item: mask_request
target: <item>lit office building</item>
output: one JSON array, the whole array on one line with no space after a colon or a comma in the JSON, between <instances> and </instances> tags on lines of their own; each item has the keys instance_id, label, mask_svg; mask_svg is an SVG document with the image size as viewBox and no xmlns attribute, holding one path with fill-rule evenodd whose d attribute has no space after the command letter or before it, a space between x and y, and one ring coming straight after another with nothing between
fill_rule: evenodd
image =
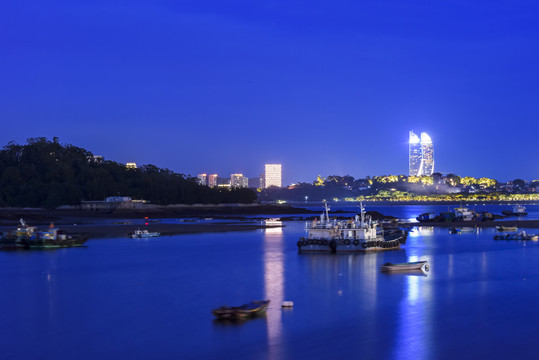
<instances>
[{"instance_id":1,"label":"lit office building","mask_svg":"<svg viewBox=\"0 0 539 360\"><path fill-rule=\"evenodd\" d=\"M210 187L216 187L218 184L218 176L217 174L213 174L208 176L208 181L207 185Z\"/></svg>"},{"instance_id":2,"label":"lit office building","mask_svg":"<svg viewBox=\"0 0 539 360\"><path fill-rule=\"evenodd\" d=\"M431 139L429 135L423 132L421 135L421 144L422 156L421 169L420 173L423 175L430 176L434 173L434 167L433 144Z\"/></svg>"},{"instance_id":3,"label":"lit office building","mask_svg":"<svg viewBox=\"0 0 539 360\"><path fill-rule=\"evenodd\" d=\"M418 176L420 170L421 162L421 146L419 137L411 131L409 133L409 176Z\"/></svg>"},{"instance_id":4,"label":"lit office building","mask_svg":"<svg viewBox=\"0 0 539 360\"><path fill-rule=\"evenodd\" d=\"M137 164L134 162L129 162L127 163L126 164L126 168L129 169L137 169Z\"/></svg>"},{"instance_id":5,"label":"lit office building","mask_svg":"<svg viewBox=\"0 0 539 360\"><path fill-rule=\"evenodd\" d=\"M198 174L197 179L198 179L198 183L201 185L207 186L208 184L208 178L207 174Z\"/></svg>"},{"instance_id":6,"label":"lit office building","mask_svg":"<svg viewBox=\"0 0 539 360\"><path fill-rule=\"evenodd\" d=\"M420 138L410 130L409 137L409 176L422 176L424 175L429 176L433 174L434 170L433 143L429 135L423 132Z\"/></svg>"},{"instance_id":7,"label":"lit office building","mask_svg":"<svg viewBox=\"0 0 539 360\"><path fill-rule=\"evenodd\" d=\"M281 187L282 185L282 165L280 164L265 164L264 183L264 187L267 188L271 186Z\"/></svg>"},{"instance_id":8,"label":"lit office building","mask_svg":"<svg viewBox=\"0 0 539 360\"><path fill-rule=\"evenodd\" d=\"M248 178L244 176L242 175L244 174L231 174L230 183L231 188L247 188L248 186Z\"/></svg>"}]
</instances>

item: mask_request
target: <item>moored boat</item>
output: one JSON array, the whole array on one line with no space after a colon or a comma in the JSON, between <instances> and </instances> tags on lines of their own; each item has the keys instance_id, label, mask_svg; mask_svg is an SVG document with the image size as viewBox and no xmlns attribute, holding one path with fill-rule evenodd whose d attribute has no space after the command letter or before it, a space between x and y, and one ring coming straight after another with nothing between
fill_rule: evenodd
<instances>
[{"instance_id":1,"label":"moored boat","mask_svg":"<svg viewBox=\"0 0 539 360\"><path fill-rule=\"evenodd\" d=\"M518 227L516 226L496 226L496 229L501 232L508 231L517 231L518 229Z\"/></svg>"},{"instance_id":2,"label":"moored boat","mask_svg":"<svg viewBox=\"0 0 539 360\"><path fill-rule=\"evenodd\" d=\"M475 211L469 209L465 207L454 208L455 217L455 221L471 221L475 219Z\"/></svg>"},{"instance_id":3,"label":"moored boat","mask_svg":"<svg viewBox=\"0 0 539 360\"><path fill-rule=\"evenodd\" d=\"M385 263L385 264L381 266L381 270L384 271L399 271L422 270L426 270L428 266L428 262L426 261L415 261L417 262L395 263Z\"/></svg>"},{"instance_id":4,"label":"moored boat","mask_svg":"<svg viewBox=\"0 0 539 360\"><path fill-rule=\"evenodd\" d=\"M260 300L258 301L252 301L246 304L239 306L235 307L231 307L223 306L212 311L212 314L219 319L224 320L231 319L229 320L251 318L265 314L267 308L271 300Z\"/></svg>"},{"instance_id":5,"label":"moored boat","mask_svg":"<svg viewBox=\"0 0 539 360\"><path fill-rule=\"evenodd\" d=\"M130 236L128 237L135 238L143 238L156 237L160 236L160 233L158 232L149 232L149 231L145 229L143 230L138 229L128 235Z\"/></svg>"},{"instance_id":6,"label":"moored boat","mask_svg":"<svg viewBox=\"0 0 539 360\"><path fill-rule=\"evenodd\" d=\"M326 202L325 207L325 212L321 214L320 220L316 219L311 223L306 224L307 237L302 237L297 243L299 253L317 252L328 253L362 252L394 249L398 248L406 242L407 232L401 229L391 230L386 236L383 230L377 230L378 223L365 213L364 207L360 204L361 213L350 220L344 220L338 221L329 219L329 209Z\"/></svg>"},{"instance_id":7,"label":"moored boat","mask_svg":"<svg viewBox=\"0 0 539 360\"><path fill-rule=\"evenodd\" d=\"M86 236L79 234L68 234L57 228L52 223L47 231L37 231L37 227L28 226L24 220L20 218L20 225L15 232L5 232L0 239L0 249L11 250L37 248L58 248L82 246L88 239Z\"/></svg>"},{"instance_id":8,"label":"moored boat","mask_svg":"<svg viewBox=\"0 0 539 360\"><path fill-rule=\"evenodd\" d=\"M496 240L535 240L533 241L539 240L539 234L529 234L524 231L522 231L516 234L499 234L494 236L495 241Z\"/></svg>"},{"instance_id":9,"label":"moored boat","mask_svg":"<svg viewBox=\"0 0 539 360\"><path fill-rule=\"evenodd\" d=\"M512 210L503 210L502 213L503 215L510 216L525 216L527 215L526 208L522 205L521 205L518 204L513 206Z\"/></svg>"}]
</instances>

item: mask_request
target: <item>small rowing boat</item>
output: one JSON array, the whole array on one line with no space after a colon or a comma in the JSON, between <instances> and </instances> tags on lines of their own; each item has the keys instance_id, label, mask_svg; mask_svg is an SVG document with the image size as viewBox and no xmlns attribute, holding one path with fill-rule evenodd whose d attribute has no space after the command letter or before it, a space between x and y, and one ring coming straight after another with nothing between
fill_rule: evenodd
<instances>
[{"instance_id":1,"label":"small rowing boat","mask_svg":"<svg viewBox=\"0 0 539 360\"><path fill-rule=\"evenodd\" d=\"M385 264L381 266L381 270L384 271L398 271L421 270L426 270L428 266L428 262L426 261L417 261L417 262L395 263L385 263Z\"/></svg>"},{"instance_id":2,"label":"small rowing boat","mask_svg":"<svg viewBox=\"0 0 539 360\"><path fill-rule=\"evenodd\" d=\"M255 317L264 314L269 304L270 300L266 300L262 301L252 301L248 303L241 306L235 307L229 307L223 306L212 311L213 315L222 320L231 319L231 320L238 319L242 319Z\"/></svg>"},{"instance_id":3,"label":"small rowing boat","mask_svg":"<svg viewBox=\"0 0 539 360\"><path fill-rule=\"evenodd\" d=\"M516 231L518 230L517 226L496 226L496 229L501 232L506 231Z\"/></svg>"}]
</instances>

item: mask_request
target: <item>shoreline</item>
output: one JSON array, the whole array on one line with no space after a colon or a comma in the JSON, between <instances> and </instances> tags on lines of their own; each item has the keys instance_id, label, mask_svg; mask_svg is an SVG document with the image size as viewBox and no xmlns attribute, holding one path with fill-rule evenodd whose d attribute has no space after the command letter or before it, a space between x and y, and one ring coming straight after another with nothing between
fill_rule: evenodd
<instances>
[{"instance_id":1,"label":"shoreline","mask_svg":"<svg viewBox=\"0 0 539 360\"><path fill-rule=\"evenodd\" d=\"M228 223L184 224L167 224L158 223L154 224L142 225L102 224L80 225L62 225L58 227L68 234L81 234L86 235L90 239L128 237L128 234L133 232L138 229L145 229L151 232L160 232L160 236L167 236L189 234L211 233L215 232L248 231L258 230L272 228L280 228L283 226L277 225L254 224ZM14 227L4 226L0 226L0 232L14 231ZM39 230L45 230L45 226L37 226Z\"/></svg>"}]
</instances>

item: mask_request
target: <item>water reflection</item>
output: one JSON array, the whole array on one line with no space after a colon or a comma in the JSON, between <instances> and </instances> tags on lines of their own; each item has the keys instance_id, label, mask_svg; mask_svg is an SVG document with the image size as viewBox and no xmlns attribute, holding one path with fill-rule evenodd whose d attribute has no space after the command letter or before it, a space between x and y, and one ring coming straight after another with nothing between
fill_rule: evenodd
<instances>
[{"instance_id":1,"label":"water reflection","mask_svg":"<svg viewBox=\"0 0 539 360\"><path fill-rule=\"evenodd\" d=\"M282 314L281 305L284 299L284 240L281 221L271 220L267 220L266 225L277 226L270 228L266 228L264 234L264 278L265 288L264 286L265 299L272 300L267 311L267 327L269 354L268 358L272 359L277 357L281 351L279 347L281 343L282 329Z\"/></svg>"},{"instance_id":2,"label":"water reflection","mask_svg":"<svg viewBox=\"0 0 539 360\"><path fill-rule=\"evenodd\" d=\"M411 237L427 236L431 236L434 235L434 227L418 226L419 227L415 227L411 230L410 230L408 235Z\"/></svg>"},{"instance_id":3,"label":"water reflection","mask_svg":"<svg viewBox=\"0 0 539 360\"><path fill-rule=\"evenodd\" d=\"M264 231L266 235L273 234L283 234L282 221L281 221L270 219L264 221L264 225L268 226Z\"/></svg>"}]
</instances>

